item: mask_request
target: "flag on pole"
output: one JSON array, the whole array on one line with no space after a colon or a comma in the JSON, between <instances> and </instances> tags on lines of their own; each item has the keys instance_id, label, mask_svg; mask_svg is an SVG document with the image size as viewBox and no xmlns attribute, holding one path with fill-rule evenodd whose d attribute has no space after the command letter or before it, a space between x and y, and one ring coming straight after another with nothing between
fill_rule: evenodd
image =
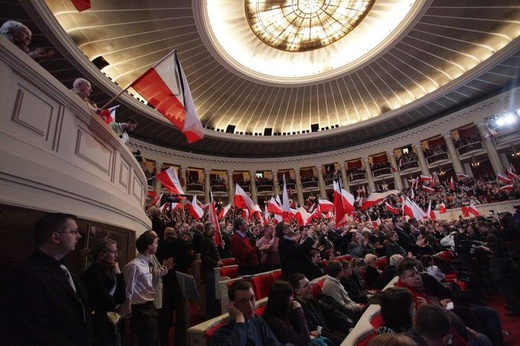
<instances>
[{"instance_id":1,"label":"flag on pole","mask_svg":"<svg viewBox=\"0 0 520 346\"><path fill-rule=\"evenodd\" d=\"M400 210L399 209L392 206L387 202L385 202L385 209L396 215L399 215L400 214Z\"/></svg>"},{"instance_id":2,"label":"flag on pole","mask_svg":"<svg viewBox=\"0 0 520 346\"><path fill-rule=\"evenodd\" d=\"M170 167L166 170L156 175L156 177L171 193L176 194L184 194L184 192L181 185L175 169L172 165L171 167Z\"/></svg>"},{"instance_id":3,"label":"flag on pole","mask_svg":"<svg viewBox=\"0 0 520 346\"><path fill-rule=\"evenodd\" d=\"M397 190L387 190L389 191L381 192L372 192L364 202L361 208L363 210L365 210L372 206L380 203L386 198L391 195L395 195L397 196L400 192Z\"/></svg>"},{"instance_id":4,"label":"flag on pole","mask_svg":"<svg viewBox=\"0 0 520 346\"><path fill-rule=\"evenodd\" d=\"M272 196L267 205L267 211L273 214L278 215L283 215L283 212L280 206L277 202L274 197L273 198Z\"/></svg>"},{"instance_id":5,"label":"flag on pole","mask_svg":"<svg viewBox=\"0 0 520 346\"><path fill-rule=\"evenodd\" d=\"M235 207L236 207L249 210L248 211L248 216L252 214L253 213L254 205L253 201L251 199L239 184L237 183L235 187L234 203Z\"/></svg>"},{"instance_id":6,"label":"flag on pole","mask_svg":"<svg viewBox=\"0 0 520 346\"><path fill-rule=\"evenodd\" d=\"M214 238L216 246L220 246L221 245L221 241L220 228L219 221L217 215L215 204L211 190L210 193L210 208L208 217L208 221L215 226L216 230Z\"/></svg>"},{"instance_id":7,"label":"flag on pole","mask_svg":"<svg viewBox=\"0 0 520 346\"><path fill-rule=\"evenodd\" d=\"M204 212L201 206L198 204L196 195L193 195L193 197L192 201L189 205L189 212L191 216L197 220L200 220L202 217Z\"/></svg>"},{"instance_id":8,"label":"flag on pole","mask_svg":"<svg viewBox=\"0 0 520 346\"><path fill-rule=\"evenodd\" d=\"M221 220L224 219L227 214L229 211L231 207L231 204L229 204L225 207L220 209L218 217L220 221Z\"/></svg>"},{"instance_id":9,"label":"flag on pole","mask_svg":"<svg viewBox=\"0 0 520 346\"><path fill-rule=\"evenodd\" d=\"M157 110L179 129L186 137L189 144L197 141L203 139L204 135L203 127L196 113L189 86L185 75L180 64L176 49L162 59L131 84L131 87L147 100L149 104Z\"/></svg>"},{"instance_id":10,"label":"flag on pole","mask_svg":"<svg viewBox=\"0 0 520 346\"><path fill-rule=\"evenodd\" d=\"M514 186L511 184L507 185L505 185L499 188L499 191L508 191L508 192L513 190Z\"/></svg>"},{"instance_id":11,"label":"flag on pole","mask_svg":"<svg viewBox=\"0 0 520 346\"><path fill-rule=\"evenodd\" d=\"M429 192L434 192L435 190L435 188L429 186L423 185L421 186L423 190L425 190Z\"/></svg>"},{"instance_id":12,"label":"flag on pole","mask_svg":"<svg viewBox=\"0 0 520 346\"><path fill-rule=\"evenodd\" d=\"M113 122L115 122L116 116L116 109L121 105L116 105L116 106L106 109L102 109L99 115L103 121L107 124L109 124Z\"/></svg>"},{"instance_id":13,"label":"flag on pole","mask_svg":"<svg viewBox=\"0 0 520 346\"><path fill-rule=\"evenodd\" d=\"M510 184L512 181L512 179L507 176L504 175L500 173L498 173L497 176L497 180L504 184Z\"/></svg>"},{"instance_id":14,"label":"flag on pole","mask_svg":"<svg viewBox=\"0 0 520 346\"><path fill-rule=\"evenodd\" d=\"M443 202L439 204L439 213L442 214L446 213L447 209L445 203Z\"/></svg>"},{"instance_id":15,"label":"flag on pole","mask_svg":"<svg viewBox=\"0 0 520 346\"><path fill-rule=\"evenodd\" d=\"M345 211L343 204L343 199L341 189L339 185L340 184L335 181L333 181L334 197L333 202L336 215L336 228L338 228L346 224Z\"/></svg>"},{"instance_id":16,"label":"flag on pole","mask_svg":"<svg viewBox=\"0 0 520 346\"><path fill-rule=\"evenodd\" d=\"M469 217L470 215L471 214L475 216L479 216L480 214L476 208L471 202L468 206L462 206L461 209L462 213L464 217Z\"/></svg>"},{"instance_id":17,"label":"flag on pole","mask_svg":"<svg viewBox=\"0 0 520 346\"><path fill-rule=\"evenodd\" d=\"M319 206L318 204L318 209L323 213L327 213L332 211L334 207L334 204L331 202L327 200L320 197L318 199Z\"/></svg>"},{"instance_id":18,"label":"flag on pole","mask_svg":"<svg viewBox=\"0 0 520 346\"><path fill-rule=\"evenodd\" d=\"M421 174L420 177L420 181L424 183L430 183L432 180L433 179L431 175L427 175Z\"/></svg>"},{"instance_id":19,"label":"flag on pole","mask_svg":"<svg viewBox=\"0 0 520 346\"><path fill-rule=\"evenodd\" d=\"M283 175L283 189L282 200L282 204L281 208L283 213L283 219L286 223L291 221L291 214L292 216L288 195L287 186L286 184L285 175Z\"/></svg>"},{"instance_id":20,"label":"flag on pole","mask_svg":"<svg viewBox=\"0 0 520 346\"><path fill-rule=\"evenodd\" d=\"M403 208L403 213L411 218L415 218L415 219L419 220L423 219L426 214L418 205L407 197L406 196L405 201Z\"/></svg>"},{"instance_id":21,"label":"flag on pole","mask_svg":"<svg viewBox=\"0 0 520 346\"><path fill-rule=\"evenodd\" d=\"M516 173L516 171L512 164L510 164L509 168L507 170L507 177L511 179L512 180L520 180L520 178Z\"/></svg>"},{"instance_id":22,"label":"flag on pole","mask_svg":"<svg viewBox=\"0 0 520 346\"><path fill-rule=\"evenodd\" d=\"M342 188L341 189L342 201L344 210L346 214L353 214L355 210L354 203L355 205L355 197L347 191Z\"/></svg>"},{"instance_id":23,"label":"flag on pole","mask_svg":"<svg viewBox=\"0 0 520 346\"><path fill-rule=\"evenodd\" d=\"M303 206L299 208L295 216L295 218L300 226L306 226L311 216L312 215L308 213Z\"/></svg>"},{"instance_id":24,"label":"flag on pole","mask_svg":"<svg viewBox=\"0 0 520 346\"><path fill-rule=\"evenodd\" d=\"M451 177L449 183L449 187L451 191L455 191L454 180L453 182L453 177Z\"/></svg>"}]
</instances>

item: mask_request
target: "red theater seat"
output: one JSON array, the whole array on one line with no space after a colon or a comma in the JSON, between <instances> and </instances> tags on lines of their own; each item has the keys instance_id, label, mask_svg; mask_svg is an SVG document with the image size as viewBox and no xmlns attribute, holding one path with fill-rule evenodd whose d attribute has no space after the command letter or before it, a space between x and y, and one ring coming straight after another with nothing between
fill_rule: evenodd
<instances>
[{"instance_id":1,"label":"red theater seat","mask_svg":"<svg viewBox=\"0 0 520 346\"><path fill-rule=\"evenodd\" d=\"M264 273L266 274L261 274L254 276L251 278L251 282L253 287L253 291L255 292L255 298L258 300L267 297L273 282L274 282L271 273Z\"/></svg>"},{"instance_id":2,"label":"red theater seat","mask_svg":"<svg viewBox=\"0 0 520 346\"><path fill-rule=\"evenodd\" d=\"M270 274L272 278L273 282L279 280L281 280L282 274L281 268L277 270L273 270L275 271L270 272Z\"/></svg>"},{"instance_id":3,"label":"red theater seat","mask_svg":"<svg viewBox=\"0 0 520 346\"><path fill-rule=\"evenodd\" d=\"M220 259L220 262L222 263L222 267L223 266L233 265L236 264L234 258L222 258L224 259Z\"/></svg>"},{"instance_id":4,"label":"red theater seat","mask_svg":"<svg viewBox=\"0 0 520 346\"><path fill-rule=\"evenodd\" d=\"M238 277L238 265L235 264L235 265L224 266L219 269L221 278L222 277L228 277L232 279Z\"/></svg>"}]
</instances>

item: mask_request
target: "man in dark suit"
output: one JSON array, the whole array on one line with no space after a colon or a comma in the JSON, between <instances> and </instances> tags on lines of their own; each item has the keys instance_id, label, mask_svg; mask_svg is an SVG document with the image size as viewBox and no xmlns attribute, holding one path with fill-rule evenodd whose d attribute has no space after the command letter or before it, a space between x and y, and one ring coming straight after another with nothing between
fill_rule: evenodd
<instances>
[{"instance_id":1,"label":"man in dark suit","mask_svg":"<svg viewBox=\"0 0 520 346\"><path fill-rule=\"evenodd\" d=\"M10 325L3 328L9 331L8 339L3 341L10 345L91 345L91 330L90 315L87 305L85 292L80 281L73 278L63 262L63 258L74 250L77 243L80 238L75 216L66 214L57 213L43 216L34 226L34 238L38 247L31 256L14 267L9 278L6 302Z\"/></svg>"},{"instance_id":2,"label":"man in dark suit","mask_svg":"<svg viewBox=\"0 0 520 346\"><path fill-rule=\"evenodd\" d=\"M313 246L314 242L312 229L308 230L306 239L302 242L298 244L297 242L293 240L295 233L291 226L287 223L281 222L276 225L276 236L280 239L278 247L278 251L280 258L282 272L282 276L286 281L290 275L294 273L300 272L304 269L308 268L309 264L309 258L308 260L309 253Z\"/></svg>"}]
</instances>

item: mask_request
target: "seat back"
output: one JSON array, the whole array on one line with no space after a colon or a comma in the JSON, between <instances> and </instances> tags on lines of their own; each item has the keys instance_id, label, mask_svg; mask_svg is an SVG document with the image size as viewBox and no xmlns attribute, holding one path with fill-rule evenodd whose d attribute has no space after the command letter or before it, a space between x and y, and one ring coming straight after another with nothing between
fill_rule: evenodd
<instances>
[{"instance_id":1,"label":"seat back","mask_svg":"<svg viewBox=\"0 0 520 346\"><path fill-rule=\"evenodd\" d=\"M232 279L238 277L238 265L234 264L235 265L229 265L220 267L220 270L219 268L221 278L227 277Z\"/></svg>"},{"instance_id":2,"label":"seat back","mask_svg":"<svg viewBox=\"0 0 520 346\"><path fill-rule=\"evenodd\" d=\"M376 261L378 269L383 270L387 267L388 263L387 257L385 256L384 256L377 258L377 260Z\"/></svg>"},{"instance_id":3,"label":"seat back","mask_svg":"<svg viewBox=\"0 0 520 346\"><path fill-rule=\"evenodd\" d=\"M262 274L256 275L251 278L251 281L255 295L256 299L261 299L267 297L273 282L273 278L270 272Z\"/></svg>"},{"instance_id":4,"label":"seat back","mask_svg":"<svg viewBox=\"0 0 520 346\"><path fill-rule=\"evenodd\" d=\"M282 276L282 272L281 269L277 269L270 272L273 282L279 280L281 280Z\"/></svg>"},{"instance_id":5,"label":"seat back","mask_svg":"<svg viewBox=\"0 0 520 346\"><path fill-rule=\"evenodd\" d=\"M237 264L236 263L234 258L222 258L223 259L220 259L221 264L222 262L222 266L225 266Z\"/></svg>"}]
</instances>

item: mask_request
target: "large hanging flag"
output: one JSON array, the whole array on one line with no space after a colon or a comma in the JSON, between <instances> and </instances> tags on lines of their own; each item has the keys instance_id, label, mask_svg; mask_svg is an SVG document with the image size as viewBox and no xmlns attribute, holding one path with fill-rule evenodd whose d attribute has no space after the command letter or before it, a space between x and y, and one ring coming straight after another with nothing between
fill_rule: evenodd
<instances>
[{"instance_id":1,"label":"large hanging flag","mask_svg":"<svg viewBox=\"0 0 520 346\"><path fill-rule=\"evenodd\" d=\"M203 127L196 113L189 86L185 75L179 61L176 50L174 50L153 66L135 81L130 86L147 100L149 104L157 110L179 129L186 137L188 143L192 143L202 139L204 135Z\"/></svg>"},{"instance_id":2,"label":"large hanging flag","mask_svg":"<svg viewBox=\"0 0 520 346\"><path fill-rule=\"evenodd\" d=\"M172 165L171 167L170 167L166 170L156 175L156 177L171 193L176 194L184 194L184 192L181 185L175 169Z\"/></svg>"},{"instance_id":3,"label":"large hanging flag","mask_svg":"<svg viewBox=\"0 0 520 346\"><path fill-rule=\"evenodd\" d=\"M216 230L215 234L214 239L216 245L219 246L221 245L221 241L220 228L219 221L217 215L215 204L211 190L210 192L210 200L211 198L210 204L210 208L208 217L208 221L215 226Z\"/></svg>"},{"instance_id":4,"label":"large hanging flag","mask_svg":"<svg viewBox=\"0 0 520 346\"><path fill-rule=\"evenodd\" d=\"M386 198L391 195L399 195L400 192L397 190L387 190L389 191L381 192L372 192L364 202L361 208L363 210L367 209L372 206L380 203Z\"/></svg>"},{"instance_id":5,"label":"large hanging flag","mask_svg":"<svg viewBox=\"0 0 520 346\"><path fill-rule=\"evenodd\" d=\"M234 203L235 207L248 210L248 215L252 215L254 211L254 204L250 197L247 194L239 184L237 183L235 187Z\"/></svg>"},{"instance_id":6,"label":"large hanging flag","mask_svg":"<svg viewBox=\"0 0 520 346\"><path fill-rule=\"evenodd\" d=\"M346 224L345 211L343 204L343 199L341 189L339 184L335 181L333 181L334 198L333 201L336 217L336 228L338 228Z\"/></svg>"}]
</instances>

